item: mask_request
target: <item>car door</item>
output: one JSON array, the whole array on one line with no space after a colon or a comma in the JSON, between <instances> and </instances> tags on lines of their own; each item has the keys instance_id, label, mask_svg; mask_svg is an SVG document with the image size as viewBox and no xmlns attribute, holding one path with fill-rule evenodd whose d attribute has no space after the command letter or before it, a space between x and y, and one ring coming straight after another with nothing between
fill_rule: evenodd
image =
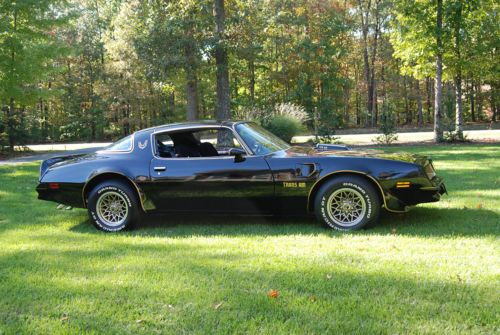
<instances>
[{"instance_id":1,"label":"car door","mask_svg":"<svg viewBox=\"0 0 500 335\"><path fill-rule=\"evenodd\" d=\"M150 165L149 197L159 211L167 211L236 212L240 213L257 212L265 213L271 211L274 194L273 176L267 163L263 157L244 155L242 159L235 159L235 156L225 155L210 157L176 157L166 158L154 155ZM226 145L222 146L215 143L215 148L222 154L232 149L227 147L227 132L234 138L229 140L237 144L233 133L229 128L213 129L218 135L213 139L201 139L202 144L204 141L225 139ZM226 132L225 136L220 136L222 131Z\"/></svg>"}]
</instances>

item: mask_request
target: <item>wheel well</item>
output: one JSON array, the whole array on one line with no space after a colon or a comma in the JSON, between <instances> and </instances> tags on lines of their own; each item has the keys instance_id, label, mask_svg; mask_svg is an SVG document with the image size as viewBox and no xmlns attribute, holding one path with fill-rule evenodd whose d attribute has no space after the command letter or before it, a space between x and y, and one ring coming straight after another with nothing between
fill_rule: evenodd
<instances>
[{"instance_id":1,"label":"wheel well","mask_svg":"<svg viewBox=\"0 0 500 335\"><path fill-rule=\"evenodd\" d=\"M85 185L82 192L83 202L85 209L87 206L87 198L92 189L96 186L102 182L112 180L119 180L124 182L130 186L136 195L140 203L142 209L142 200L141 196L140 191L137 186L130 179L123 175L118 173L102 173L91 178Z\"/></svg>"},{"instance_id":2,"label":"wheel well","mask_svg":"<svg viewBox=\"0 0 500 335\"><path fill-rule=\"evenodd\" d=\"M358 176L362 178L369 183L376 189L379 196L382 204L385 204L385 198L383 190L376 180L372 177L366 174L361 172L351 171L342 171L340 172L335 172L328 175L322 178L313 185L309 193L307 207L310 212L314 211L314 200L317 193L323 184L339 176Z\"/></svg>"}]
</instances>

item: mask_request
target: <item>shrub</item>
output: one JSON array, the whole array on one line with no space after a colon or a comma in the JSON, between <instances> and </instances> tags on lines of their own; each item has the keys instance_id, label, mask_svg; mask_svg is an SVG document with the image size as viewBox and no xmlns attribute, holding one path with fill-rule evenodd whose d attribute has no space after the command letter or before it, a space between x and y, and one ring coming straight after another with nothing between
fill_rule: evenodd
<instances>
[{"instance_id":1,"label":"shrub","mask_svg":"<svg viewBox=\"0 0 500 335\"><path fill-rule=\"evenodd\" d=\"M281 103L275 105L273 112L271 116L280 116L289 118L297 121L302 124L309 120L309 116L304 107L291 103Z\"/></svg>"},{"instance_id":2,"label":"shrub","mask_svg":"<svg viewBox=\"0 0 500 335\"><path fill-rule=\"evenodd\" d=\"M388 104L389 103L384 102L382 106L382 111L380 119L380 126L379 130L382 134L375 137L374 141L379 144L389 145L398 140L398 136L396 132L395 126L396 124L394 115L392 105Z\"/></svg>"},{"instance_id":3,"label":"shrub","mask_svg":"<svg viewBox=\"0 0 500 335\"><path fill-rule=\"evenodd\" d=\"M266 114L265 110L258 107L243 107L243 108L236 110L235 110L233 115L235 119L240 120L245 120L259 122L259 123L265 118ZM267 114L269 114L268 110Z\"/></svg>"},{"instance_id":4,"label":"shrub","mask_svg":"<svg viewBox=\"0 0 500 335\"><path fill-rule=\"evenodd\" d=\"M445 131L443 135L443 138L444 142L451 143L461 143L470 142L466 135L458 133L457 131Z\"/></svg>"},{"instance_id":5,"label":"shrub","mask_svg":"<svg viewBox=\"0 0 500 335\"><path fill-rule=\"evenodd\" d=\"M262 124L265 128L285 141L290 143L293 137L299 134L301 128L301 124L296 120L287 116L275 116L268 119Z\"/></svg>"},{"instance_id":6,"label":"shrub","mask_svg":"<svg viewBox=\"0 0 500 335\"><path fill-rule=\"evenodd\" d=\"M9 142L8 135L6 132L2 132L1 134L0 132L0 152L2 152L8 149Z\"/></svg>"},{"instance_id":7,"label":"shrub","mask_svg":"<svg viewBox=\"0 0 500 335\"><path fill-rule=\"evenodd\" d=\"M234 116L236 119L256 121L263 125L270 122L273 119L277 117L284 117L289 119L296 120L300 124L302 124L309 120L309 116L304 107L290 103L279 103L273 106L275 107L267 108L251 107L243 108L234 112Z\"/></svg>"},{"instance_id":8,"label":"shrub","mask_svg":"<svg viewBox=\"0 0 500 335\"><path fill-rule=\"evenodd\" d=\"M316 140L317 143L330 144L340 144L341 142L339 137L334 136L335 132L335 128L331 125L327 123L323 122L320 121L317 129Z\"/></svg>"}]
</instances>

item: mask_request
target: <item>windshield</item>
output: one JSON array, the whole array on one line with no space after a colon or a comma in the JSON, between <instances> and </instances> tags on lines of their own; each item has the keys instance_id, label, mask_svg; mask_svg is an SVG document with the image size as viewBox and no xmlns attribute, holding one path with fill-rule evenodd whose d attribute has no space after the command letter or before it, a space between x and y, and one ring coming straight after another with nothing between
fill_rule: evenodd
<instances>
[{"instance_id":1,"label":"windshield","mask_svg":"<svg viewBox=\"0 0 500 335\"><path fill-rule=\"evenodd\" d=\"M104 149L106 151L130 151L132 148L132 135L131 135L117 141Z\"/></svg>"},{"instance_id":2,"label":"windshield","mask_svg":"<svg viewBox=\"0 0 500 335\"><path fill-rule=\"evenodd\" d=\"M275 135L254 123L242 123L235 126L236 130L239 135L252 151L256 155L263 155L282 150L285 150L291 146Z\"/></svg>"}]
</instances>

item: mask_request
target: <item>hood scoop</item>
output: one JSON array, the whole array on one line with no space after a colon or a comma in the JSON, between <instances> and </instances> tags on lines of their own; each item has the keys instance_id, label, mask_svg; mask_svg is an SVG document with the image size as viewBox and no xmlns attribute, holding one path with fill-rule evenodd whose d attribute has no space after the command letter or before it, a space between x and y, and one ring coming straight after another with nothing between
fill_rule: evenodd
<instances>
[{"instance_id":1,"label":"hood scoop","mask_svg":"<svg viewBox=\"0 0 500 335\"><path fill-rule=\"evenodd\" d=\"M326 151L348 151L352 149L344 145L328 144L323 144L319 143L315 146L315 150L319 152Z\"/></svg>"}]
</instances>

